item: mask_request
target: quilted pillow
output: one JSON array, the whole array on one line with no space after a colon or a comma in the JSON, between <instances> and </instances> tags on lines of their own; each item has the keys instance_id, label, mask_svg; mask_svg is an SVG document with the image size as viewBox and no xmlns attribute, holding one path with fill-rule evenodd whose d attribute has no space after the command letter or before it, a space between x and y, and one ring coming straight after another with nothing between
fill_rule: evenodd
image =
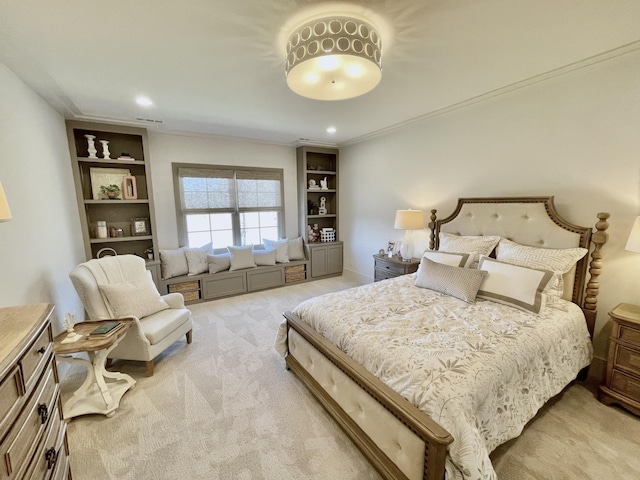
<instances>
[{"instance_id":1,"label":"quilted pillow","mask_svg":"<svg viewBox=\"0 0 640 480\"><path fill-rule=\"evenodd\" d=\"M486 272L473 269L469 269L437 263L423 256L416 275L415 285L418 287L431 289L454 297L469 303L473 303Z\"/></svg>"},{"instance_id":2,"label":"quilted pillow","mask_svg":"<svg viewBox=\"0 0 640 480\"><path fill-rule=\"evenodd\" d=\"M177 276L186 275L189 273L189 269L184 247L176 249L162 249L159 251L161 264L161 275L163 279L171 278Z\"/></svg>"},{"instance_id":3,"label":"quilted pillow","mask_svg":"<svg viewBox=\"0 0 640 480\"><path fill-rule=\"evenodd\" d=\"M256 267L253 254L253 245L246 246L227 246L230 256L230 271L249 268Z\"/></svg>"},{"instance_id":4,"label":"quilted pillow","mask_svg":"<svg viewBox=\"0 0 640 480\"><path fill-rule=\"evenodd\" d=\"M208 268L208 272L211 274L217 273L226 270L230 269L231 264L230 255L229 253L222 253L224 254L209 255L207 256Z\"/></svg>"},{"instance_id":5,"label":"quilted pillow","mask_svg":"<svg viewBox=\"0 0 640 480\"><path fill-rule=\"evenodd\" d=\"M276 249L254 250L253 253L255 264L258 266L271 266L276 264L276 253L277 253Z\"/></svg>"},{"instance_id":6,"label":"quilted pillow","mask_svg":"<svg viewBox=\"0 0 640 480\"><path fill-rule=\"evenodd\" d=\"M187 260L188 268L188 275L195 275L208 272L209 266L207 256L213 253L213 246L211 242L201 247L193 248L184 248L184 252Z\"/></svg>"},{"instance_id":7,"label":"quilted pillow","mask_svg":"<svg viewBox=\"0 0 640 480\"><path fill-rule=\"evenodd\" d=\"M550 270L555 274L551 286L546 293L546 300L547 304L558 304L563 295L564 283L562 275L566 274L574 267L577 262L587 254L588 250L584 248L579 247L560 249L533 247L519 244L506 239L502 238L496 248L496 259L511 264L546 270Z\"/></svg>"},{"instance_id":8,"label":"quilted pillow","mask_svg":"<svg viewBox=\"0 0 640 480\"><path fill-rule=\"evenodd\" d=\"M544 291L549 288L553 279L553 271L541 270L501 262L482 255L480 259L478 269L489 274L484 278L476 297L515 307L521 310L537 314L543 309L545 302Z\"/></svg>"},{"instance_id":9,"label":"quilted pillow","mask_svg":"<svg viewBox=\"0 0 640 480\"><path fill-rule=\"evenodd\" d=\"M155 285L152 280L151 273L147 270L144 275L123 283L98 285L99 289L106 299L115 318L120 318L128 316L135 316L139 318L143 318L163 310L170 308L166 301L162 299Z\"/></svg>"},{"instance_id":10,"label":"quilted pillow","mask_svg":"<svg viewBox=\"0 0 640 480\"><path fill-rule=\"evenodd\" d=\"M499 242L501 237L497 236L463 236L440 232L439 237L438 251L458 253L474 253L474 258L470 261L473 263L479 260L480 255L484 255L489 256Z\"/></svg>"},{"instance_id":11,"label":"quilted pillow","mask_svg":"<svg viewBox=\"0 0 640 480\"><path fill-rule=\"evenodd\" d=\"M288 254L288 240L272 240L264 239L263 242L266 249L276 249L276 263L289 263L290 260Z\"/></svg>"},{"instance_id":12,"label":"quilted pillow","mask_svg":"<svg viewBox=\"0 0 640 480\"><path fill-rule=\"evenodd\" d=\"M427 250L423 253L423 257L435 262L447 265L459 267L465 267L473 255L468 253L456 253L444 252Z\"/></svg>"}]
</instances>

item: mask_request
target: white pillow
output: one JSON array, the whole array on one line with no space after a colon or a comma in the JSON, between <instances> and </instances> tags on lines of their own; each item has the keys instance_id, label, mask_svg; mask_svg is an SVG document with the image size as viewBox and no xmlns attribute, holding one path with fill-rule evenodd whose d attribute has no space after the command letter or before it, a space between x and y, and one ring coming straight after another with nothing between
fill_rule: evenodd
<instances>
[{"instance_id":1,"label":"white pillow","mask_svg":"<svg viewBox=\"0 0 640 480\"><path fill-rule=\"evenodd\" d=\"M288 245L288 261L300 260L304 260L306 258L305 256L303 238L301 237L297 237L292 239L281 239L287 241Z\"/></svg>"},{"instance_id":2,"label":"white pillow","mask_svg":"<svg viewBox=\"0 0 640 480\"><path fill-rule=\"evenodd\" d=\"M545 298L543 294L549 287L553 279L553 271L541 270L501 262L485 256L481 256L478 269L488 272L479 289L477 297L514 307L521 310L537 314L541 312L544 306Z\"/></svg>"},{"instance_id":3,"label":"white pillow","mask_svg":"<svg viewBox=\"0 0 640 480\"><path fill-rule=\"evenodd\" d=\"M456 253L444 252L427 250L423 253L423 257L428 259L434 262L451 266L460 267L465 267L469 261L473 258L473 254L467 253Z\"/></svg>"},{"instance_id":4,"label":"white pillow","mask_svg":"<svg viewBox=\"0 0 640 480\"><path fill-rule=\"evenodd\" d=\"M134 316L140 318L146 317L163 310L170 308L166 301L162 299L155 285L152 280L151 273L147 270L145 274L128 282L116 284L106 284L98 286L103 295L106 299L115 318L120 318L128 316Z\"/></svg>"},{"instance_id":5,"label":"white pillow","mask_svg":"<svg viewBox=\"0 0 640 480\"><path fill-rule=\"evenodd\" d=\"M276 256L277 250L275 249L255 250L253 252L255 264L258 266L271 266L276 264Z\"/></svg>"},{"instance_id":6,"label":"white pillow","mask_svg":"<svg viewBox=\"0 0 640 480\"><path fill-rule=\"evenodd\" d=\"M171 278L177 276L186 275L189 273L189 269L184 247L176 249L160 249L161 275L163 279Z\"/></svg>"},{"instance_id":7,"label":"white pillow","mask_svg":"<svg viewBox=\"0 0 640 480\"><path fill-rule=\"evenodd\" d=\"M228 252L223 254L211 255L207 255L208 267L208 272L211 274L230 269L231 264L230 255Z\"/></svg>"},{"instance_id":8,"label":"white pillow","mask_svg":"<svg viewBox=\"0 0 640 480\"><path fill-rule=\"evenodd\" d=\"M227 246L230 256L230 271L249 268L256 267L253 254L253 245L246 246Z\"/></svg>"},{"instance_id":9,"label":"white pillow","mask_svg":"<svg viewBox=\"0 0 640 480\"><path fill-rule=\"evenodd\" d=\"M201 247L193 248L184 248L184 252L187 260L188 268L188 275L195 275L208 272L209 266L207 256L213 253L213 247L211 242Z\"/></svg>"},{"instance_id":10,"label":"white pillow","mask_svg":"<svg viewBox=\"0 0 640 480\"><path fill-rule=\"evenodd\" d=\"M276 249L276 263L289 263L288 248L288 240L272 240L264 239L263 242L266 249Z\"/></svg>"},{"instance_id":11,"label":"white pillow","mask_svg":"<svg viewBox=\"0 0 640 480\"><path fill-rule=\"evenodd\" d=\"M554 304L559 302L563 295L564 283L562 276L570 271L580 259L584 257L588 251L586 248L577 247L561 249L535 247L518 244L507 239L502 238L496 248L496 256L497 260L516 265L527 266L533 268L549 270L554 272L554 279L550 288L546 293L546 297L547 304Z\"/></svg>"},{"instance_id":12,"label":"white pillow","mask_svg":"<svg viewBox=\"0 0 640 480\"><path fill-rule=\"evenodd\" d=\"M415 285L418 287L431 289L460 299L469 303L473 303L482 281L487 272L473 269L468 269L444 264L433 261L426 257L423 257L416 275Z\"/></svg>"},{"instance_id":13,"label":"white pillow","mask_svg":"<svg viewBox=\"0 0 640 480\"><path fill-rule=\"evenodd\" d=\"M498 243L501 237L497 236L463 236L440 232L439 237L438 251L458 253L475 253L474 257L471 261L471 263L475 262L479 260L480 255L484 255L489 256Z\"/></svg>"}]
</instances>

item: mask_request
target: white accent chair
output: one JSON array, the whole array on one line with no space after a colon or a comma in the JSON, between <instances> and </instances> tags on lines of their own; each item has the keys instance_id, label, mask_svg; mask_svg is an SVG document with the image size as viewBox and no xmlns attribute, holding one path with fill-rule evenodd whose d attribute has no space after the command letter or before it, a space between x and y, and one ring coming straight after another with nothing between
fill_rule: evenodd
<instances>
[{"instance_id":1,"label":"white accent chair","mask_svg":"<svg viewBox=\"0 0 640 480\"><path fill-rule=\"evenodd\" d=\"M153 359L185 334L188 345L192 343L192 318L190 310L185 307L183 295L179 293L171 293L160 297L168 304L169 308L142 318L133 317L135 322L123 339L109 355L110 358L140 361L146 362L146 376L153 376ZM132 255L122 255L90 260L77 266L69 275L72 282L87 312L89 321L115 318L111 308L100 290L99 285L126 283L129 278L147 274L145 266L145 262L142 258ZM131 302L136 302L135 295L132 295Z\"/></svg>"}]
</instances>

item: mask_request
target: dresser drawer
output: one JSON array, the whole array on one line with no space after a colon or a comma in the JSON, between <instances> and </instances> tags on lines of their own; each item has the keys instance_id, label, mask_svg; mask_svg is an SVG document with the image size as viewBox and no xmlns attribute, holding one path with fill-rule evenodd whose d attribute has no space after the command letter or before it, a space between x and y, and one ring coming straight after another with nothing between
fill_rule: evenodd
<instances>
[{"instance_id":1,"label":"dresser drawer","mask_svg":"<svg viewBox=\"0 0 640 480\"><path fill-rule=\"evenodd\" d=\"M617 345L616 348L614 360L614 368L620 368L640 376L640 352L632 349L627 348L621 345Z\"/></svg>"},{"instance_id":2,"label":"dresser drawer","mask_svg":"<svg viewBox=\"0 0 640 480\"><path fill-rule=\"evenodd\" d=\"M610 388L624 395L633 399L637 399L640 398L640 379L627 374L618 370L614 369L612 373L612 379Z\"/></svg>"},{"instance_id":3,"label":"dresser drawer","mask_svg":"<svg viewBox=\"0 0 640 480\"><path fill-rule=\"evenodd\" d=\"M47 326L23 356L20 361L24 383L28 392L32 385L37 379L48 357L52 347L53 337L50 326Z\"/></svg>"},{"instance_id":4,"label":"dresser drawer","mask_svg":"<svg viewBox=\"0 0 640 480\"><path fill-rule=\"evenodd\" d=\"M636 345L640 347L640 330L624 325L619 325L619 332L618 336L619 340L632 344Z\"/></svg>"},{"instance_id":5,"label":"dresser drawer","mask_svg":"<svg viewBox=\"0 0 640 480\"><path fill-rule=\"evenodd\" d=\"M22 477L40 438L42 438L42 434L49 422L51 412L55 411L55 405L58 389L54 372L53 356L50 355L48 365L36 390L23 409L14 426L0 446L0 454L4 459L0 473L0 479L13 479Z\"/></svg>"},{"instance_id":6,"label":"dresser drawer","mask_svg":"<svg viewBox=\"0 0 640 480\"><path fill-rule=\"evenodd\" d=\"M24 393L22 381L19 367L15 366L0 383L0 438L3 438L5 432L10 426L10 422L14 420L17 413L20 398Z\"/></svg>"},{"instance_id":7,"label":"dresser drawer","mask_svg":"<svg viewBox=\"0 0 640 480\"><path fill-rule=\"evenodd\" d=\"M49 426L44 439L35 455L29 480L45 480L51 476L60 460L60 452L63 450L64 430L61 429L62 422L60 414L59 406L56 407L49 422ZM66 456L63 451L61 456ZM62 458L63 463L65 458Z\"/></svg>"},{"instance_id":8,"label":"dresser drawer","mask_svg":"<svg viewBox=\"0 0 640 480\"><path fill-rule=\"evenodd\" d=\"M384 270L376 268L375 270L374 281L378 281L399 276L399 274L392 271L386 270Z\"/></svg>"}]
</instances>

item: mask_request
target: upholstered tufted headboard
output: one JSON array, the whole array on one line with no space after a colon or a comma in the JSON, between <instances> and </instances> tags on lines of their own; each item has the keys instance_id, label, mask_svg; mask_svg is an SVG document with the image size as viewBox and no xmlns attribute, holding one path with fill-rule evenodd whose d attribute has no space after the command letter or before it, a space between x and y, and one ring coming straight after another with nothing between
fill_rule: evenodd
<instances>
[{"instance_id":1,"label":"upholstered tufted headboard","mask_svg":"<svg viewBox=\"0 0 640 480\"><path fill-rule=\"evenodd\" d=\"M591 249L592 228L576 226L563 219L554 208L553 197L509 197L505 198L460 198L454 212L448 217L437 221L433 210L431 226L432 232L431 248L437 249L439 231L461 235L497 235L521 244L549 248L563 248L580 247ZM586 278L589 267L589 254L577 263L575 268L564 276L565 288L565 298L572 301L582 307L584 302Z\"/></svg>"}]
</instances>

